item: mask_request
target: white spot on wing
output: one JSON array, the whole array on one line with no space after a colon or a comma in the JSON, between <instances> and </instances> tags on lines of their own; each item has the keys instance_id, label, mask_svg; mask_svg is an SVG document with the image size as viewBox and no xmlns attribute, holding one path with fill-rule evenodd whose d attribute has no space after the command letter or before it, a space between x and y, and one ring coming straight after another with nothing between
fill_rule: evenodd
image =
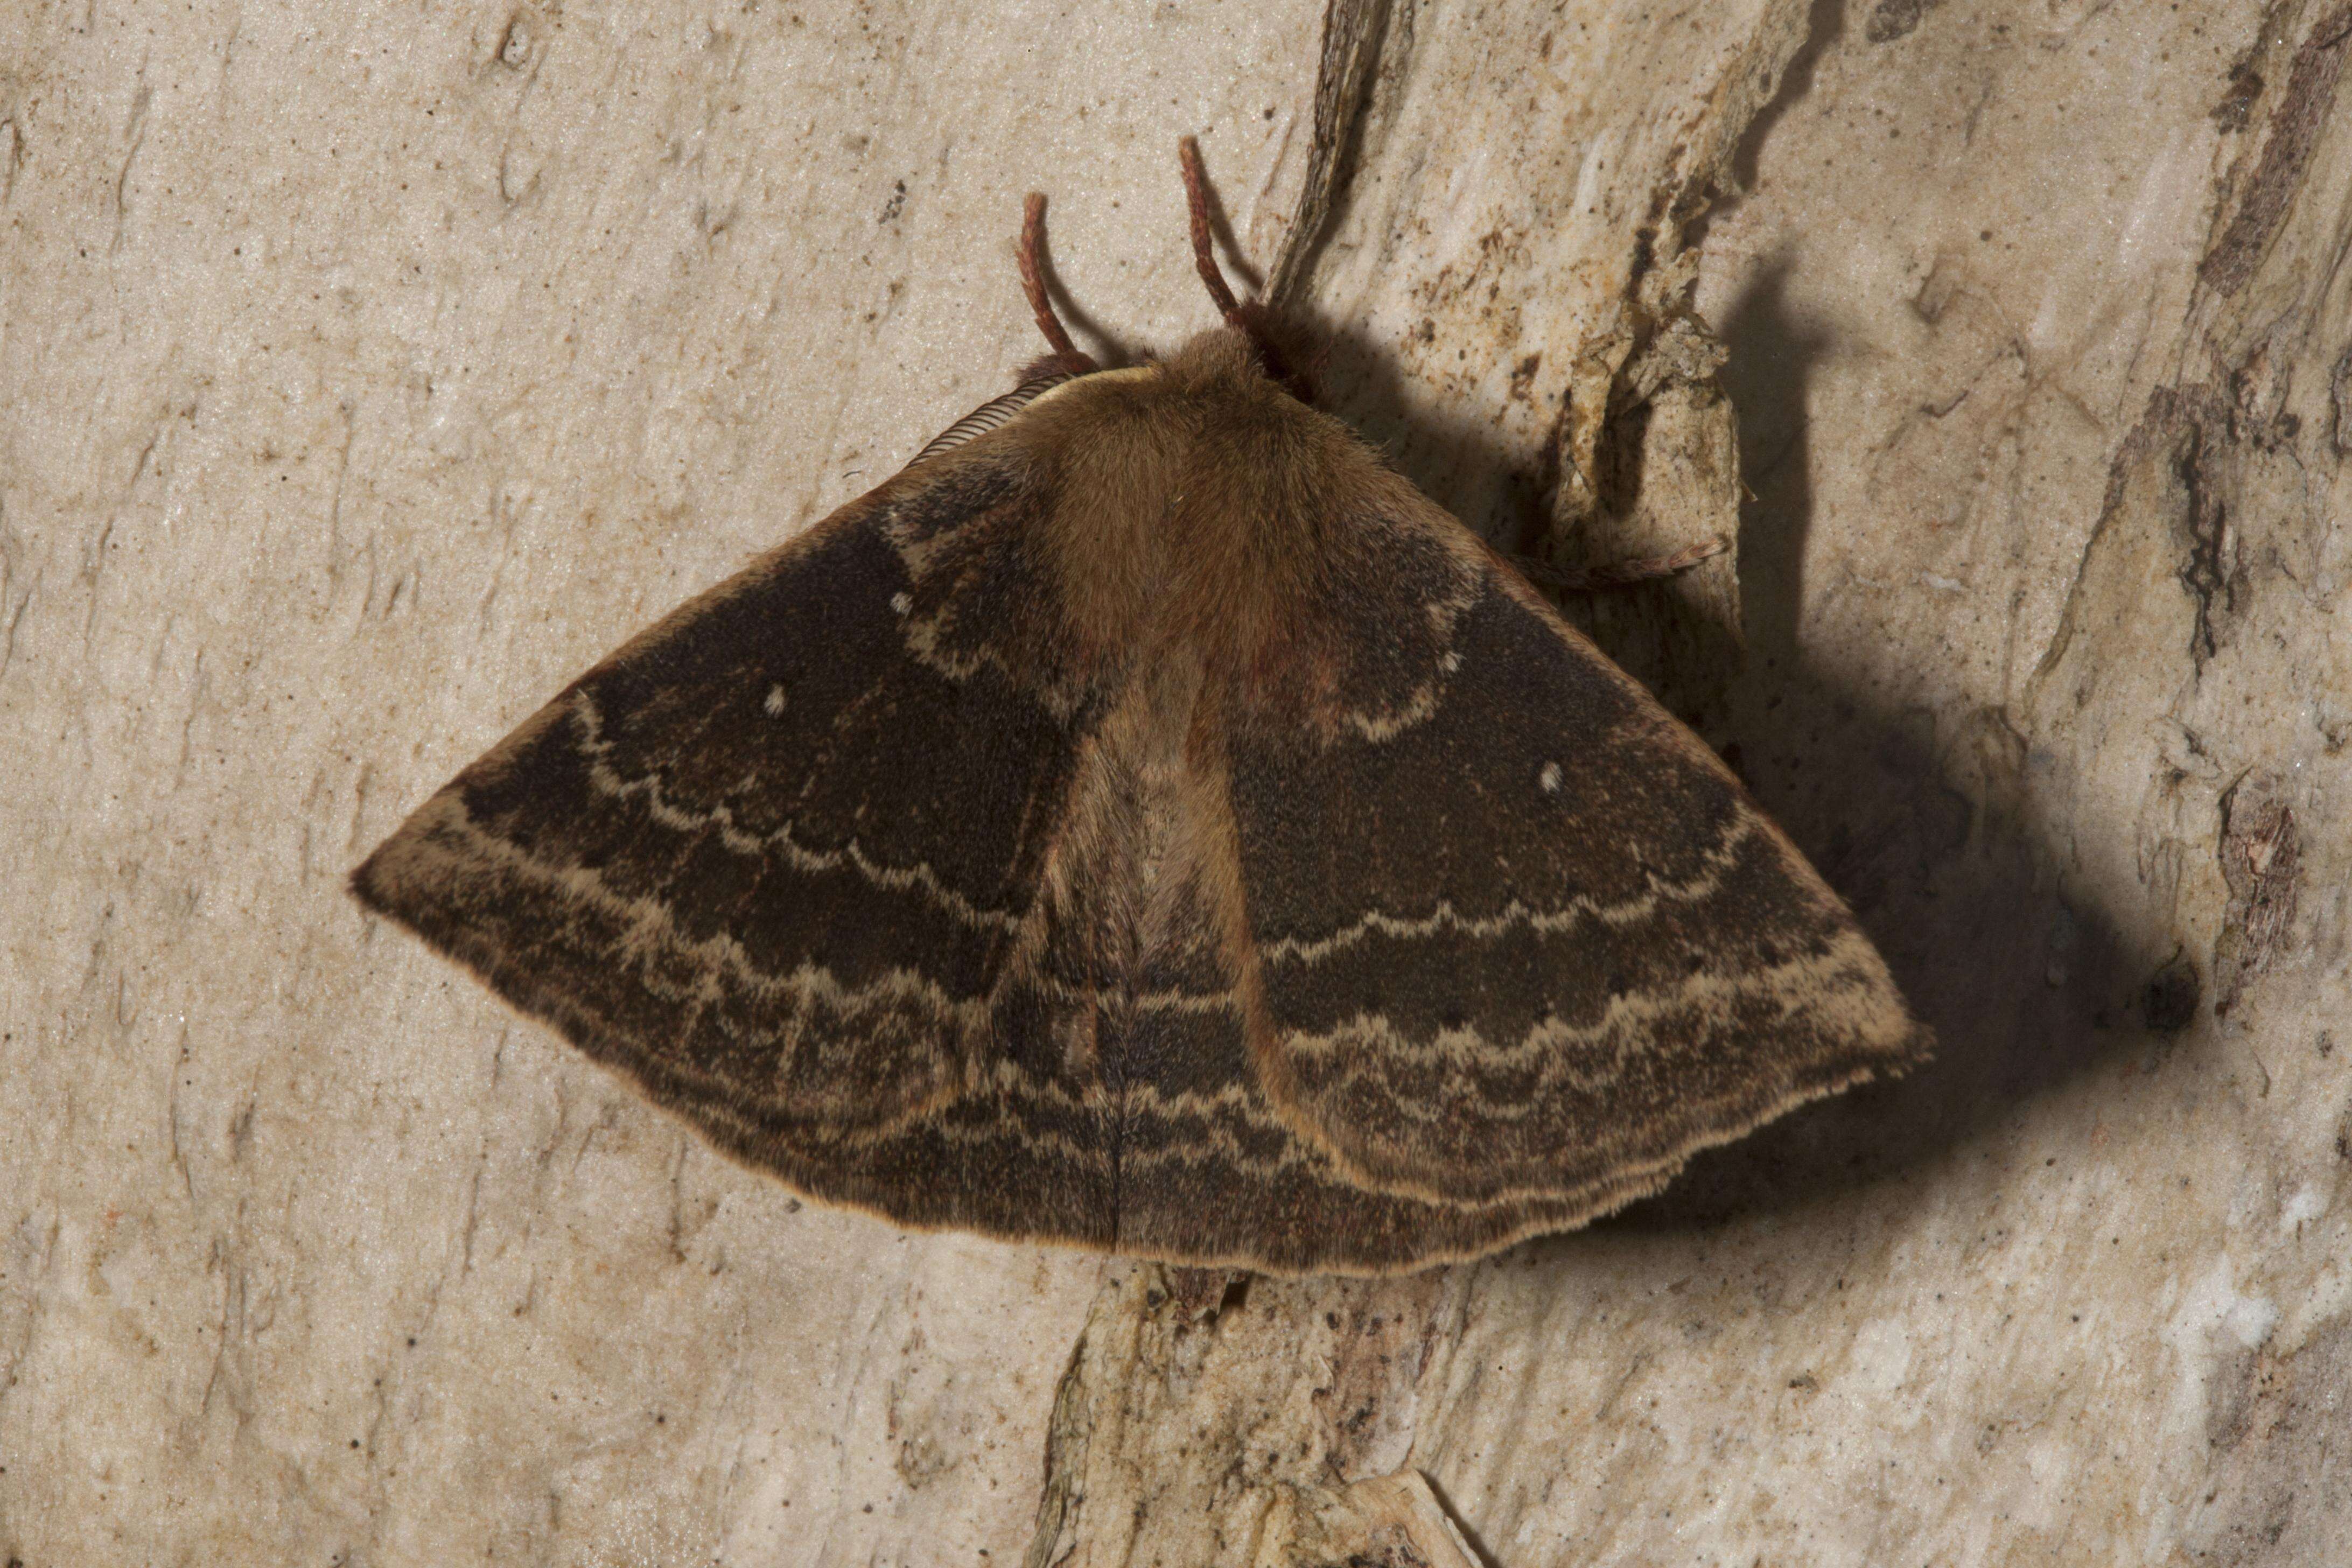
<instances>
[{"instance_id":1,"label":"white spot on wing","mask_svg":"<svg viewBox=\"0 0 2352 1568\"><path fill-rule=\"evenodd\" d=\"M889 603L896 615L906 616L911 609L911 600L908 595L902 592L893 595Z\"/></svg>"},{"instance_id":2,"label":"white spot on wing","mask_svg":"<svg viewBox=\"0 0 2352 1568\"><path fill-rule=\"evenodd\" d=\"M1541 790L1547 794L1558 794L1562 781L1561 771L1557 762L1547 762L1539 772L1538 782Z\"/></svg>"},{"instance_id":3,"label":"white spot on wing","mask_svg":"<svg viewBox=\"0 0 2352 1568\"><path fill-rule=\"evenodd\" d=\"M1449 674L1459 670L1462 661L1458 652L1448 651L1439 660L1441 669Z\"/></svg>"},{"instance_id":4,"label":"white spot on wing","mask_svg":"<svg viewBox=\"0 0 2352 1568\"><path fill-rule=\"evenodd\" d=\"M780 684L772 685L763 703L764 710L772 717L781 715L786 705L786 695L784 688Z\"/></svg>"}]
</instances>

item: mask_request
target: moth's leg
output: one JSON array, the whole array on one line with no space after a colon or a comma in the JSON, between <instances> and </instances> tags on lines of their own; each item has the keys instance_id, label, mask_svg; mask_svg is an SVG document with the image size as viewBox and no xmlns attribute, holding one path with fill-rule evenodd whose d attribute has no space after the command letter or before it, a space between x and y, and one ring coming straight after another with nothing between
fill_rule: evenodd
<instances>
[{"instance_id":1,"label":"moth's leg","mask_svg":"<svg viewBox=\"0 0 2352 1568\"><path fill-rule=\"evenodd\" d=\"M1587 593L1630 586L1674 575L1730 549L1728 540L1719 536L1664 556L1628 559L1590 567L1566 567L1532 556L1514 555L1509 558L1514 565L1533 583L1559 591Z\"/></svg>"}]
</instances>

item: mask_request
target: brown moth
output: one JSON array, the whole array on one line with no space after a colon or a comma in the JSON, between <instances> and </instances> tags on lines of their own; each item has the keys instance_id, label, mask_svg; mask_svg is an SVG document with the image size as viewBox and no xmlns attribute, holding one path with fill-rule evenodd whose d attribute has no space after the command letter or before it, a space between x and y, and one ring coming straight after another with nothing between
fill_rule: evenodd
<instances>
[{"instance_id":1,"label":"brown moth","mask_svg":"<svg viewBox=\"0 0 2352 1568\"><path fill-rule=\"evenodd\" d=\"M1196 159L1185 147L1196 258L1226 321L1157 363L1097 371L1055 321L1036 264L1043 199L1030 198L1023 279L1055 353L1045 373L962 422L899 473L621 647L436 795L354 872L353 889L739 1159L808 1195L917 1225L1275 1272L1388 1273L1471 1257L1587 1221L1661 1187L1689 1157L1804 1102L1920 1059L1927 1041L1848 911L1710 751L1566 623L1518 573L1324 414L1216 271Z\"/></svg>"}]
</instances>

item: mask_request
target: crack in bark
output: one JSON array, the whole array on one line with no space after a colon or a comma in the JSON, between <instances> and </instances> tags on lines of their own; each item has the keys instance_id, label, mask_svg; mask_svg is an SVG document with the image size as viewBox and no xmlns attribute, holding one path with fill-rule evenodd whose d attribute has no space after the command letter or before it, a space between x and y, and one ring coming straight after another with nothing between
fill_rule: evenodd
<instances>
[{"instance_id":1,"label":"crack in bark","mask_svg":"<svg viewBox=\"0 0 2352 1568\"><path fill-rule=\"evenodd\" d=\"M1392 0L1328 0L1323 25L1311 142L1304 186L1266 285L1266 302L1278 313L1296 303L1354 171L1361 125L1390 28ZM1411 45L1410 17L1399 31L1400 56Z\"/></svg>"},{"instance_id":2,"label":"crack in bark","mask_svg":"<svg viewBox=\"0 0 2352 1568\"><path fill-rule=\"evenodd\" d=\"M2224 298L2234 295L2247 284L2282 225L2300 189L2322 132L2329 119L2352 34L2352 0L2347 0L2316 26L2295 54L2284 94L2273 113L2259 163L2223 232L2199 267L2199 280Z\"/></svg>"}]
</instances>

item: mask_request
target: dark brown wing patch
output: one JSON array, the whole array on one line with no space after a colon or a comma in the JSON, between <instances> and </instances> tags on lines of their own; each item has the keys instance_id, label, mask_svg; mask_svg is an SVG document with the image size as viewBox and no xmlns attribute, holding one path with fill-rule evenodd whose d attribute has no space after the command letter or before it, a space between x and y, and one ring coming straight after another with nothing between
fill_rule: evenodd
<instances>
[{"instance_id":1,"label":"dark brown wing patch","mask_svg":"<svg viewBox=\"0 0 2352 1568\"><path fill-rule=\"evenodd\" d=\"M1439 694L1415 723L1384 737L1340 728L1322 745L1285 726L1237 726L1232 763L1242 879L1266 1013L1269 1089L1311 1124L1347 1167L1382 1189L1457 1203L1556 1201L1587 1214L1658 1184L1697 1149L1732 1137L1796 1103L1913 1059L1923 1043L1880 960L1841 904L1702 744L1501 569L1487 567L1476 599L1454 621ZM1373 642L1382 628L1360 622L1345 634ZM1459 528L1438 513L1424 527Z\"/></svg>"},{"instance_id":2,"label":"dark brown wing patch","mask_svg":"<svg viewBox=\"0 0 2352 1568\"><path fill-rule=\"evenodd\" d=\"M1119 1248L1142 1255L1286 1272L1382 1273L1480 1255L1523 1237L1575 1222L1578 1210L1543 1198L1461 1204L1378 1189L1314 1139L1295 1132L1257 1086L1240 1018L1231 1011L1167 1009L1138 1020L1120 1090Z\"/></svg>"},{"instance_id":3,"label":"dark brown wing patch","mask_svg":"<svg viewBox=\"0 0 2352 1568\"><path fill-rule=\"evenodd\" d=\"M1074 923L1042 891L1082 749L1118 670L1082 668L1063 642L1053 591L1024 553L1045 488L1017 452L944 457L867 497L619 650L439 793L354 874L361 897L481 972L495 987L731 1150L812 1194L875 1207L902 1221L1107 1242L1110 1212L1101 1092L1061 1050L1070 1015L1087 1009L1087 961L1066 956Z\"/></svg>"}]
</instances>

